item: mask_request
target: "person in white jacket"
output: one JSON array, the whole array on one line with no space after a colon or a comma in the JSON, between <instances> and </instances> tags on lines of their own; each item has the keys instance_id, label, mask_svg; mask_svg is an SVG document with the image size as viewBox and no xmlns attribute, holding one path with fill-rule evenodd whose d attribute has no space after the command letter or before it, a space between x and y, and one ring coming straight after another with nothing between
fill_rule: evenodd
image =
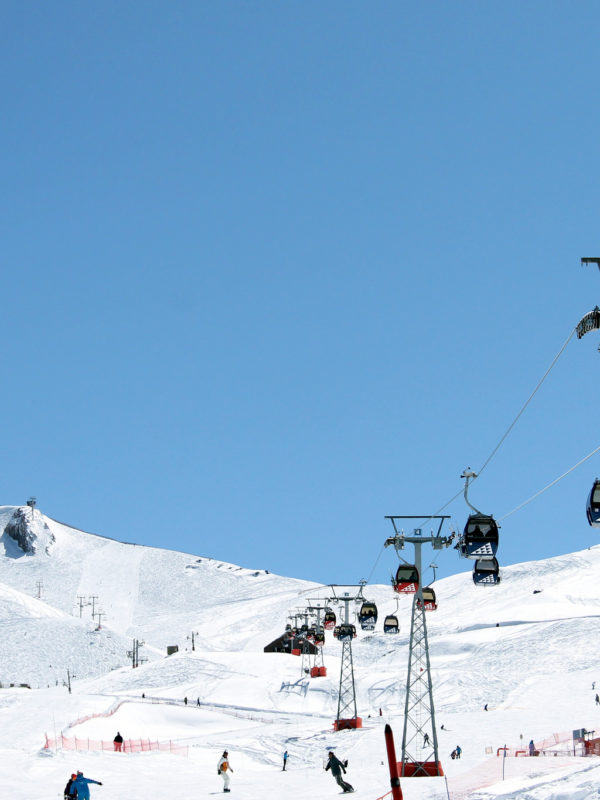
<instances>
[{"instance_id":1,"label":"person in white jacket","mask_svg":"<svg viewBox=\"0 0 600 800\"><path fill-rule=\"evenodd\" d=\"M233 773L229 761L228 755L228 751L224 750L223 754L218 763L218 774L220 774L223 779L224 785L223 792L230 792L229 786L230 780L230 773Z\"/></svg>"}]
</instances>

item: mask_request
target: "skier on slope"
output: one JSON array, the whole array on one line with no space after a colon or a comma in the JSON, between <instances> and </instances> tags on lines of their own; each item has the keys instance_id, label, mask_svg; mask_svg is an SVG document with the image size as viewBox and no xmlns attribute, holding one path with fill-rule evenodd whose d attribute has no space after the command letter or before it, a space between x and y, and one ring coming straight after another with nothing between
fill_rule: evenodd
<instances>
[{"instance_id":1,"label":"skier on slope","mask_svg":"<svg viewBox=\"0 0 600 800\"><path fill-rule=\"evenodd\" d=\"M330 769L338 785L342 788L344 793L353 792L354 788L348 783L343 780L341 772L346 773L345 764L338 759L331 750L328 755L328 762L325 768L326 771Z\"/></svg>"},{"instance_id":2,"label":"skier on slope","mask_svg":"<svg viewBox=\"0 0 600 800\"><path fill-rule=\"evenodd\" d=\"M77 800L89 800L90 797L89 784L104 785L100 782L92 779L85 778L82 772L78 771L75 779L73 782L71 789L75 789L77 792Z\"/></svg>"},{"instance_id":3,"label":"skier on slope","mask_svg":"<svg viewBox=\"0 0 600 800\"><path fill-rule=\"evenodd\" d=\"M218 773L222 776L224 784L223 792L230 792L229 786L230 780L230 773L234 773L230 766L228 756L228 752L226 749L218 763Z\"/></svg>"}]
</instances>

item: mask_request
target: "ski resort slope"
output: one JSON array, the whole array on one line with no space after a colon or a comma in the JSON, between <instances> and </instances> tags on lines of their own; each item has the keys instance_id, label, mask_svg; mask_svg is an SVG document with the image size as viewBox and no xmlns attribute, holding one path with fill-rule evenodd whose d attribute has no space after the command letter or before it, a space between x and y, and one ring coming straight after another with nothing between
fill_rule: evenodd
<instances>
[{"instance_id":1,"label":"ski resort slope","mask_svg":"<svg viewBox=\"0 0 600 800\"><path fill-rule=\"evenodd\" d=\"M341 645L327 632L324 653L328 676L311 680L301 669L301 658L262 650L282 632L289 614L332 591L313 584L192 555L120 543L57 523L35 512L30 532L39 531L40 550L26 554L5 532L0 539L0 681L31 686L0 689L0 783L10 800L59 798L70 773L79 769L104 785L91 787L92 800L163 800L164 796L205 797L223 793L216 766L223 749L228 749L233 769L231 795L250 800L285 794L289 798L332 798L341 792L324 766L329 748L349 761L347 778L359 798L376 800L390 791L383 726L389 721L401 753L411 597L396 598L389 586L367 587L365 594L379 606L379 621L375 633L358 632L353 648L357 709L364 728L333 733L338 699ZM502 584L494 588L477 588L465 573L435 583L439 609L427 615L437 734L445 778L402 779L403 798L533 800L586 800L600 796L600 758L566 757L574 728L600 729L600 707L594 701L600 682L596 643L600 600L600 546L571 555L504 568ZM187 757L166 752L121 753L43 748L47 737L111 742L118 729L126 740L141 738L188 747ZM530 738L539 743L557 733L557 755L535 758L496 757L499 747L526 748ZM396 612L402 629L396 636L382 633L383 615ZM128 655L133 638L146 642L139 652L146 660L133 670ZM90 607L77 601L93 594L105 615L99 629ZM0 508L0 531L14 515L14 507ZM448 756L458 743L464 749L461 760ZM179 645L179 653L166 657L166 645ZM281 771L283 750L289 751L288 770ZM65 687L68 670L72 692Z\"/></svg>"}]
</instances>

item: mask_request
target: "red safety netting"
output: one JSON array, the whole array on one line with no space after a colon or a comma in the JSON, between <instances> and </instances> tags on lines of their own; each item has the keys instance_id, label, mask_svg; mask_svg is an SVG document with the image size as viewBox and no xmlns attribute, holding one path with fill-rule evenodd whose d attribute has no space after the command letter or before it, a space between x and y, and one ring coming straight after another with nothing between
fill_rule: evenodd
<instances>
[{"instance_id":1,"label":"red safety netting","mask_svg":"<svg viewBox=\"0 0 600 800\"><path fill-rule=\"evenodd\" d=\"M115 743L111 741L97 740L85 738L59 736L55 738L51 738L46 734L44 749L61 749L71 751L115 751ZM171 753L188 757L189 753L189 746L178 744L172 741L161 742L148 739L124 739L122 745L121 752L128 753L137 753L155 751Z\"/></svg>"}]
</instances>

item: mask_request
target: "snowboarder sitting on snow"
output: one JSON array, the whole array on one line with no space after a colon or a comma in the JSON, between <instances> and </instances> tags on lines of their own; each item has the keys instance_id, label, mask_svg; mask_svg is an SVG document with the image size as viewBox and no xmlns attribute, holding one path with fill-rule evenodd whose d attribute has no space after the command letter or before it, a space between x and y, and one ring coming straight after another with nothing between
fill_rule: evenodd
<instances>
[{"instance_id":1,"label":"snowboarder sitting on snow","mask_svg":"<svg viewBox=\"0 0 600 800\"><path fill-rule=\"evenodd\" d=\"M228 751L225 750L221 758L218 763L218 773L222 776L224 784L223 792L230 792L229 785L230 781L230 777L229 773L233 773L228 760Z\"/></svg>"},{"instance_id":2,"label":"snowboarder sitting on snow","mask_svg":"<svg viewBox=\"0 0 600 800\"><path fill-rule=\"evenodd\" d=\"M326 771L330 769L338 785L342 788L344 793L353 792L354 788L348 783L343 780L342 775L342 771L346 774L346 766L347 762L343 763L334 755L333 751L330 751L328 755L328 762L325 768Z\"/></svg>"},{"instance_id":3,"label":"snowboarder sitting on snow","mask_svg":"<svg viewBox=\"0 0 600 800\"><path fill-rule=\"evenodd\" d=\"M89 784L93 784L102 785L102 782L91 779L85 778L82 772L78 770L75 781L74 779L71 789L75 788L77 795L76 794L78 800L89 800L90 797Z\"/></svg>"},{"instance_id":4,"label":"snowboarder sitting on snow","mask_svg":"<svg viewBox=\"0 0 600 800\"><path fill-rule=\"evenodd\" d=\"M72 786L77 776L74 772L70 777L70 778L65 787L64 792L64 800L76 800L77 796L77 790Z\"/></svg>"}]
</instances>

